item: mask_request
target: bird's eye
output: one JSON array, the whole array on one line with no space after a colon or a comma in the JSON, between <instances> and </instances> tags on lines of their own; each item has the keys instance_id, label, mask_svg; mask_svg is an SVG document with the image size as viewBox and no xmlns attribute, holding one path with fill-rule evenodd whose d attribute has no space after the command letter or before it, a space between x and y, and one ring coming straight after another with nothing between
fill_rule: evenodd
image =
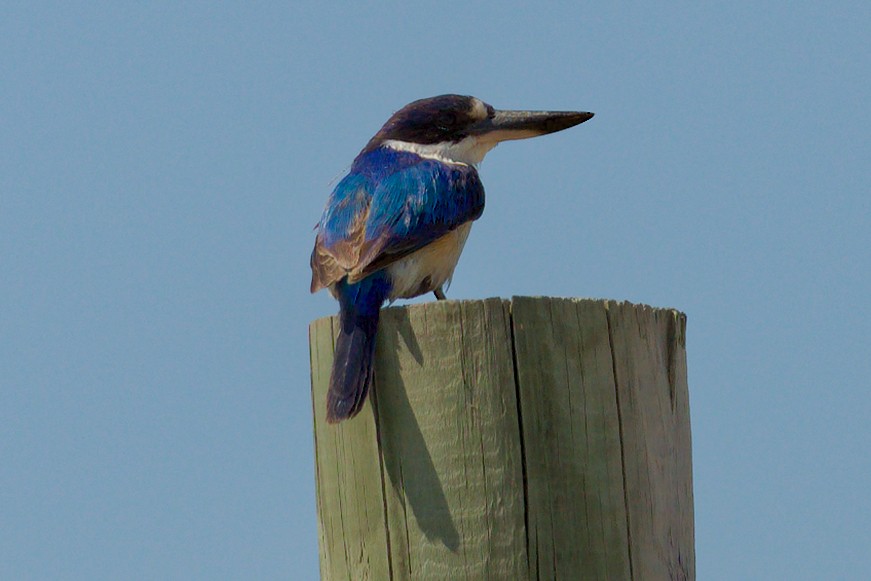
<instances>
[{"instance_id":1,"label":"bird's eye","mask_svg":"<svg viewBox=\"0 0 871 581\"><path fill-rule=\"evenodd\" d=\"M443 127L453 127L456 123L456 116L454 112L448 111L443 111L439 113L438 120L439 125Z\"/></svg>"},{"instance_id":2,"label":"bird's eye","mask_svg":"<svg viewBox=\"0 0 871 581\"><path fill-rule=\"evenodd\" d=\"M493 119L495 116L495 110L493 106L489 105L486 106L488 120L489 119Z\"/></svg>"}]
</instances>

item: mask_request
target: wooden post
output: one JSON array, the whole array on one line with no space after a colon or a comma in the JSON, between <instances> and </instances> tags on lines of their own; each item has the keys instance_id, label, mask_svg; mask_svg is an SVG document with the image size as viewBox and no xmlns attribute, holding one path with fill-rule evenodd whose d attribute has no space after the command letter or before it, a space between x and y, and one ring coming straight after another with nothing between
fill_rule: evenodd
<instances>
[{"instance_id":1,"label":"wooden post","mask_svg":"<svg viewBox=\"0 0 871 581\"><path fill-rule=\"evenodd\" d=\"M677 580L695 579L691 450L685 351L685 315L675 311L611 301L517 297L479 301L443 301L383 310L376 353L374 392L358 417L335 426L325 423L325 401L337 323L335 317L316 320L310 328L321 577L325 580L536 579Z\"/></svg>"}]
</instances>

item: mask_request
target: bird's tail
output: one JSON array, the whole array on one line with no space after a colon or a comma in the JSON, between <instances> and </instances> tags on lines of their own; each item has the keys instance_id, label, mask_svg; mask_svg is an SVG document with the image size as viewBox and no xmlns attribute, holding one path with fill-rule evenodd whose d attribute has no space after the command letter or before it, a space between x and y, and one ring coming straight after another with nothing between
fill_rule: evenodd
<instances>
[{"instance_id":1,"label":"bird's tail","mask_svg":"<svg viewBox=\"0 0 871 581\"><path fill-rule=\"evenodd\" d=\"M327 399L327 421L332 424L354 417L362 409L372 381L375 341L381 306L389 293L389 285L385 278L376 274L352 285L342 281L336 284L335 290L340 302L340 328L337 340Z\"/></svg>"}]
</instances>

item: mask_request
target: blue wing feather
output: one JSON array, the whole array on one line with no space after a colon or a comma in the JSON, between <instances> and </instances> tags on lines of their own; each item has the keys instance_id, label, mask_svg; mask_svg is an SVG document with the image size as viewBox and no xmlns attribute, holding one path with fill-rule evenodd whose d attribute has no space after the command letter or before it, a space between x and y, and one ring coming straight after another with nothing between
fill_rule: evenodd
<instances>
[{"instance_id":1,"label":"blue wing feather","mask_svg":"<svg viewBox=\"0 0 871 581\"><path fill-rule=\"evenodd\" d=\"M355 280L361 278L423 247L463 224L480 217L484 207L484 189L474 167L462 164L446 164L409 153L383 148L362 154L355 162L350 174L339 183L331 195L319 224L315 249L312 255L313 290L334 283L350 273Z\"/></svg>"},{"instance_id":2,"label":"blue wing feather","mask_svg":"<svg viewBox=\"0 0 871 581\"><path fill-rule=\"evenodd\" d=\"M380 182L374 191L365 230L365 238L361 255L362 274L376 270L397 259L423 247L465 223L477 219L483 212L485 198L484 189L473 166L441 163L435 160L423 159L418 163L398 171Z\"/></svg>"},{"instance_id":3,"label":"blue wing feather","mask_svg":"<svg viewBox=\"0 0 871 581\"><path fill-rule=\"evenodd\" d=\"M350 174L343 178L333 191L328 201L319 225L323 243L327 248L332 247L335 243L348 238L361 216L367 212L371 198L372 183L365 176L358 174Z\"/></svg>"}]
</instances>

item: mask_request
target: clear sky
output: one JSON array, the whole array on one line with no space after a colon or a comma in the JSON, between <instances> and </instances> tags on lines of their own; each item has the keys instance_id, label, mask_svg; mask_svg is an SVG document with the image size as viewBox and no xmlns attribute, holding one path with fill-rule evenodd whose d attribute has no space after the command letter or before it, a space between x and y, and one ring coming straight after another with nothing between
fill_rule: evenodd
<instances>
[{"instance_id":1,"label":"clear sky","mask_svg":"<svg viewBox=\"0 0 871 581\"><path fill-rule=\"evenodd\" d=\"M330 296L308 294L313 230L331 188L363 145L392 112L413 99L449 92L474 94L497 107L594 110L594 120L561 134L498 146L479 168L488 193L486 212L473 230L449 293L453 298L529 295L604 297L678 308L688 313L688 354L694 461L697 562L699 580L865 579L871 564L871 186L871 2L530 3L526 2L87 2L3 2L0 14L0 579L315 579L318 572L307 323L337 310Z\"/></svg>"}]
</instances>

